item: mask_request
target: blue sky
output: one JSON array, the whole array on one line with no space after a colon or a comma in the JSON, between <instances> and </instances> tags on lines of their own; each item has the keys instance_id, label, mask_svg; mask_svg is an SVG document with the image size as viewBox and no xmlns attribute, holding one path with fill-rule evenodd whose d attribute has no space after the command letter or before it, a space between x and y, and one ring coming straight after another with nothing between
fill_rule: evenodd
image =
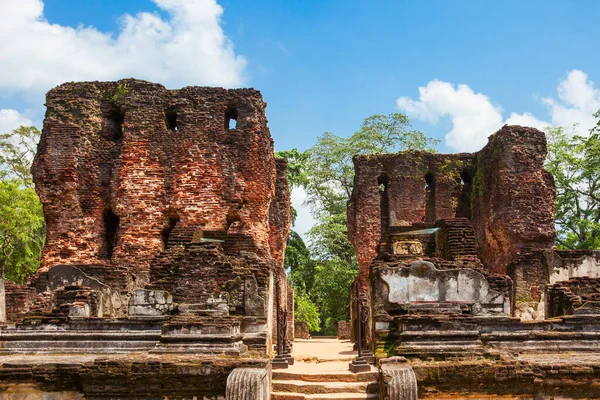
<instances>
[{"instance_id":1,"label":"blue sky","mask_svg":"<svg viewBox=\"0 0 600 400\"><path fill-rule=\"evenodd\" d=\"M444 152L478 150L492 132L506 122L537 126L582 124L583 129L592 123L591 113L600 107L600 93L594 83L600 82L600 0L558 1L547 0L509 1L440 0L410 1L296 1L172 0L0 0L0 130L6 131L19 123L32 122L39 126L43 117L43 94L53 86L67 80L110 80L133 76L160 82L167 86L206 85L254 87L261 90L268 104L267 114L276 149L309 148L325 130L346 136L357 130L364 118L375 113L405 112L415 127L441 141L439 148Z\"/></svg>"}]
</instances>

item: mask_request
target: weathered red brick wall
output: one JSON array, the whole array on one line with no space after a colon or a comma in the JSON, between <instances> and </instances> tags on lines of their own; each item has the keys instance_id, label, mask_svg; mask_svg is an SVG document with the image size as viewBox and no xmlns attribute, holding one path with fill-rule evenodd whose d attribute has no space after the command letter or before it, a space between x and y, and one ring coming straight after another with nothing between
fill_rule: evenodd
<instances>
[{"instance_id":1,"label":"weathered red brick wall","mask_svg":"<svg viewBox=\"0 0 600 400\"><path fill-rule=\"evenodd\" d=\"M576 277L568 280L560 282L548 287L547 291L548 317L553 317L572 314L584 305L594 305L593 309L582 312L597 315L600 308L600 278Z\"/></svg>"},{"instance_id":2,"label":"weathered red brick wall","mask_svg":"<svg viewBox=\"0 0 600 400\"><path fill-rule=\"evenodd\" d=\"M394 228L405 226L426 227L441 219L469 218L474 227L478 256L492 272L506 274L508 265L516 259L521 249L527 248L544 249L552 248L556 236L553 217L555 192L553 178L543 167L546 151L546 141L543 133L535 129L516 126L506 126L490 137L489 143L478 153L449 155L414 152L380 155L360 155L354 157L355 173L354 189L348 211L349 237L355 248L360 266L359 280L366 282L372 260L381 252L389 252L387 233Z\"/></svg>"},{"instance_id":3,"label":"weathered red brick wall","mask_svg":"<svg viewBox=\"0 0 600 400\"><path fill-rule=\"evenodd\" d=\"M35 297L36 292L34 288L23 285L19 285L9 281L5 281L5 305L6 321L12 322L21 320L26 313L28 312Z\"/></svg>"},{"instance_id":4,"label":"weathered red brick wall","mask_svg":"<svg viewBox=\"0 0 600 400\"><path fill-rule=\"evenodd\" d=\"M47 111L41 140L33 168L34 181L43 205L47 224L47 238L41 265L42 271L56 264L104 264L132 267L145 282L151 260L164 248L165 232L174 227L248 235L260 256L269 256L271 247L279 259L285 248L277 242L284 237L286 216L281 217L277 241L271 238L269 210L275 194L276 174L272 140L267 125L264 102L259 92L252 89L227 90L219 88L189 87L178 90L167 90L161 85L135 80L62 84L49 92L46 99ZM228 129L229 119L237 119L236 129ZM284 208L284 198L279 201L278 207Z\"/></svg>"},{"instance_id":5,"label":"weathered red brick wall","mask_svg":"<svg viewBox=\"0 0 600 400\"><path fill-rule=\"evenodd\" d=\"M279 267L273 259L262 259L249 254L237 255L226 254L223 250L223 245L219 243L202 242L188 244L184 246L171 247L153 260L150 271L151 284L147 288L155 290L165 290L172 294L174 303L185 304L201 304L205 306L222 302L227 305L229 314L238 316L249 315L267 317L269 293L268 294L270 274ZM248 295L256 296L253 310L248 309ZM251 278L255 283L249 282Z\"/></svg>"},{"instance_id":6,"label":"weathered red brick wall","mask_svg":"<svg viewBox=\"0 0 600 400\"><path fill-rule=\"evenodd\" d=\"M474 154L437 154L412 151L394 154L374 155L359 155L354 157L355 175L353 192L348 210L348 225L349 237L356 251L360 267L360 281L366 284L369 271L369 266L378 253L378 247L386 246L388 227L409 226L415 224L433 224L436 220L445 218L468 217L470 209L469 205L470 173L474 158Z\"/></svg>"},{"instance_id":7,"label":"weathered red brick wall","mask_svg":"<svg viewBox=\"0 0 600 400\"><path fill-rule=\"evenodd\" d=\"M521 250L525 248L549 249L554 246L556 234L554 222L554 205L555 193L554 180L551 174L542 168L547 153L545 135L536 129L517 126L505 126L490 137L488 143L477 155L477 169L473 178L472 197L473 214L471 219L476 235L479 255L482 260L493 272L505 274L510 263L516 260Z\"/></svg>"},{"instance_id":8,"label":"weathered red brick wall","mask_svg":"<svg viewBox=\"0 0 600 400\"><path fill-rule=\"evenodd\" d=\"M279 158L275 160L276 168L275 197L272 199L269 211L269 241L271 256L280 263L282 269L285 256L285 249L291 226L291 204L290 191L287 176L287 170L288 164L287 159Z\"/></svg>"}]
</instances>

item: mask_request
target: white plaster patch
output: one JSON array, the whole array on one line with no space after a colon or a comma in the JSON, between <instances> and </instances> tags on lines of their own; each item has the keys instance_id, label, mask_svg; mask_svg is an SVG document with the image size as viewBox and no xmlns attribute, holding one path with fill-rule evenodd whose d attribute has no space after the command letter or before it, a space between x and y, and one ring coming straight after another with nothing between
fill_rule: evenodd
<instances>
[{"instance_id":1,"label":"white plaster patch","mask_svg":"<svg viewBox=\"0 0 600 400\"><path fill-rule=\"evenodd\" d=\"M586 276L592 278L600 277L600 263L597 262L595 257L591 256L586 256L576 262L569 260L562 266L553 268L550 275L550 284L554 284L558 282L565 281L573 278Z\"/></svg>"},{"instance_id":2,"label":"white plaster patch","mask_svg":"<svg viewBox=\"0 0 600 400\"><path fill-rule=\"evenodd\" d=\"M381 269L381 279L389 286L388 299L389 303L404 304L415 302L460 302L470 304L492 304L503 310L505 306L505 296L498 292L490 289L486 278L478 272L471 269L438 270L429 262L415 262L410 267L390 268Z\"/></svg>"}]
</instances>

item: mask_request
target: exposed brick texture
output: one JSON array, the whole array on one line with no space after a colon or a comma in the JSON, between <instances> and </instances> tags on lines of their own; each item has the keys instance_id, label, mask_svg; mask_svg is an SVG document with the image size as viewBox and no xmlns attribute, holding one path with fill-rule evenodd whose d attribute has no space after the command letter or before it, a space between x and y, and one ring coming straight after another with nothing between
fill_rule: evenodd
<instances>
[{"instance_id":1,"label":"exposed brick texture","mask_svg":"<svg viewBox=\"0 0 600 400\"><path fill-rule=\"evenodd\" d=\"M553 247L556 235L554 224L554 201L555 195L554 180L551 174L542 168L546 155L546 142L545 135L536 129L517 126L506 126L489 138L489 142L477 155L477 168L473 180L473 213L471 218L476 235L480 257L493 272L506 273L508 264L517 258L521 248L549 249Z\"/></svg>"},{"instance_id":2,"label":"exposed brick texture","mask_svg":"<svg viewBox=\"0 0 600 400\"><path fill-rule=\"evenodd\" d=\"M440 257L449 260L459 260L469 258L477 258L477 253L475 235L470 221L466 218L459 218L455 219L447 219L439 220L435 226L440 228L436 239Z\"/></svg>"},{"instance_id":3,"label":"exposed brick texture","mask_svg":"<svg viewBox=\"0 0 600 400\"><path fill-rule=\"evenodd\" d=\"M269 281L270 273L278 269L278 264L273 260L266 261L257 257L251 253L244 255L229 255L224 253L222 244L207 242L190 243L183 246L171 247L154 259L151 268L151 283L147 288L155 290L165 290L172 293L174 303L193 304L201 304L208 307L210 303L221 301L228 306L230 315L246 315L244 297L246 292L245 287L247 277L253 277L257 283L257 295L263 298L264 306L262 317L266 315Z\"/></svg>"},{"instance_id":4,"label":"exposed brick texture","mask_svg":"<svg viewBox=\"0 0 600 400\"><path fill-rule=\"evenodd\" d=\"M271 252L271 256L283 266L285 254L285 248L291 225L291 206L290 192L287 179L287 168L288 164L286 159L276 159L276 190L275 197L272 199L269 211L269 225L270 229L269 241Z\"/></svg>"},{"instance_id":5,"label":"exposed brick texture","mask_svg":"<svg viewBox=\"0 0 600 400\"><path fill-rule=\"evenodd\" d=\"M354 187L348 211L349 237L355 248L360 266L360 280L365 287L370 265L377 254L380 246L386 249L388 238L389 228L411 226L415 224L422 224L431 226L439 219L469 216L469 195L471 177L470 172L474 163L475 154L437 154L411 151L395 154L373 155L358 155L353 158L355 170Z\"/></svg>"},{"instance_id":6,"label":"exposed brick texture","mask_svg":"<svg viewBox=\"0 0 600 400\"><path fill-rule=\"evenodd\" d=\"M354 156L355 182L348 214L349 237L355 248L360 266L360 279L364 286L372 260L381 252L389 252L390 236L396 232L432 228L437 220L447 220L436 225L441 229L437 236L442 239L441 256L450 260L478 256L486 267L494 272L506 274L508 265L515 260L523 248L551 249L556 235L553 216L555 191L553 178L543 167L546 151L545 134L532 128L506 126L490 137L489 142L480 152L472 154L435 154L411 151L395 154ZM431 251L431 244L424 242L425 255Z\"/></svg>"},{"instance_id":7,"label":"exposed brick texture","mask_svg":"<svg viewBox=\"0 0 600 400\"><path fill-rule=\"evenodd\" d=\"M133 268L141 278L149 271L150 262L164 247L164 233L174 227L249 235L261 256L270 255L269 209L275 194L276 174L272 140L266 124L265 105L259 92L251 89L228 90L217 88L197 87L169 90L160 85L136 80L63 84L49 92L46 100L47 110L41 142L33 167L34 180L43 205L47 224L47 240L42 259L42 271L60 263L119 265ZM229 118L237 119L236 129L228 129ZM282 244L274 248L277 258L282 252ZM285 216L281 226L285 227Z\"/></svg>"},{"instance_id":8,"label":"exposed brick texture","mask_svg":"<svg viewBox=\"0 0 600 400\"><path fill-rule=\"evenodd\" d=\"M20 321L30 309L36 294L35 288L30 287L26 285L18 285L9 281L5 281L5 288L6 296L5 300L6 308L6 321Z\"/></svg>"},{"instance_id":9,"label":"exposed brick texture","mask_svg":"<svg viewBox=\"0 0 600 400\"><path fill-rule=\"evenodd\" d=\"M548 317L552 317L564 315L568 315L584 311L581 307L585 305L593 305L596 310L588 310L593 314L599 313L600 305L600 278L577 277L551 285L548 289L548 300L549 308Z\"/></svg>"}]
</instances>

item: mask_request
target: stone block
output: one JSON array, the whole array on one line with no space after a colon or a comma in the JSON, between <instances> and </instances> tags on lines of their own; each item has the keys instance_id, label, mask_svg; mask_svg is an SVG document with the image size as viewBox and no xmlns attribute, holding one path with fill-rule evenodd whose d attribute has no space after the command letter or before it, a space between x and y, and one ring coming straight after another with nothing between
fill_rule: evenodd
<instances>
[{"instance_id":1,"label":"stone block","mask_svg":"<svg viewBox=\"0 0 600 400\"><path fill-rule=\"evenodd\" d=\"M68 314L69 318L89 318L90 316L90 308L89 304L81 302L77 302L72 304L69 306L69 312Z\"/></svg>"},{"instance_id":2,"label":"stone block","mask_svg":"<svg viewBox=\"0 0 600 400\"><path fill-rule=\"evenodd\" d=\"M249 275L245 278L244 297L244 302L245 312L247 316L251 316L264 317L266 310L266 303L264 298L259 295L257 281L255 276Z\"/></svg>"},{"instance_id":3,"label":"stone block","mask_svg":"<svg viewBox=\"0 0 600 400\"><path fill-rule=\"evenodd\" d=\"M423 247L421 242L412 240L410 241L397 241L392 244L392 253L396 255L423 255Z\"/></svg>"},{"instance_id":4,"label":"stone block","mask_svg":"<svg viewBox=\"0 0 600 400\"><path fill-rule=\"evenodd\" d=\"M346 321L338 321L337 324L337 338L341 340L350 340L351 338L351 323Z\"/></svg>"},{"instance_id":5,"label":"stone block","mask_svg":"<svg viewBox=\"0 0 600 400\"><path fill-rule=\"evenodd\" d=\"M295 321L294 324L295 338L300 339L309 339L310 337L309 328L307 323L303 321Z\"/></svg>"},{"instance_id":6,"label":"stone block","mask_svg":"<svg viewBox=\"0 0 600 400\"><path fill-rule=\"evenodd\" d=\"M402 357L389 357L380 360L380 366L381 398L385 400L417 400L418 396L417 389L417 380L414 371L406 358Z\"/></svg>"},{"instance_id":7,"label":"stone block","mask_svg":"<svg viewBox=\"0 0 600 400\"><path fill-rule=\"evenodd\" d=\"M268 370L264 368L235 368L230 374L227 379L226 393L225 400L269 400L270 396L270 374Z\"/></svg>"},{"instance_id":8,"label":"stone block","mask_svg":"<svg viewBox=\"0 0 600 400\"><path fill-rule=\"evenodd\" d=\"M152 317L164 315L173 309L173 300L171 295L169 292L161 290L156 290L136 289L133 293L128 308L129 312L129 316L136 317Z\"/></svg>"},{"instance_id":9,"label":"stone block","mask_svg":"<svg viewBox=\"0 0 600 400\"><path fill-rule=\"evenodd\" d=\"M382 281L387 287L387 297L384 302L396 304L408 304L416 302L441 302L462 303L472 305L477 305L474 309L484 311L479 305L495 311L504 312L508 307L508 299L506 295L490 288L490 284L484 275L472 269L466 268L443 270L437 270L432 263L424 261L415 261L410 266L390 267L383 267L378 270L376 279Z\"/></svg>"}]
</instances>

